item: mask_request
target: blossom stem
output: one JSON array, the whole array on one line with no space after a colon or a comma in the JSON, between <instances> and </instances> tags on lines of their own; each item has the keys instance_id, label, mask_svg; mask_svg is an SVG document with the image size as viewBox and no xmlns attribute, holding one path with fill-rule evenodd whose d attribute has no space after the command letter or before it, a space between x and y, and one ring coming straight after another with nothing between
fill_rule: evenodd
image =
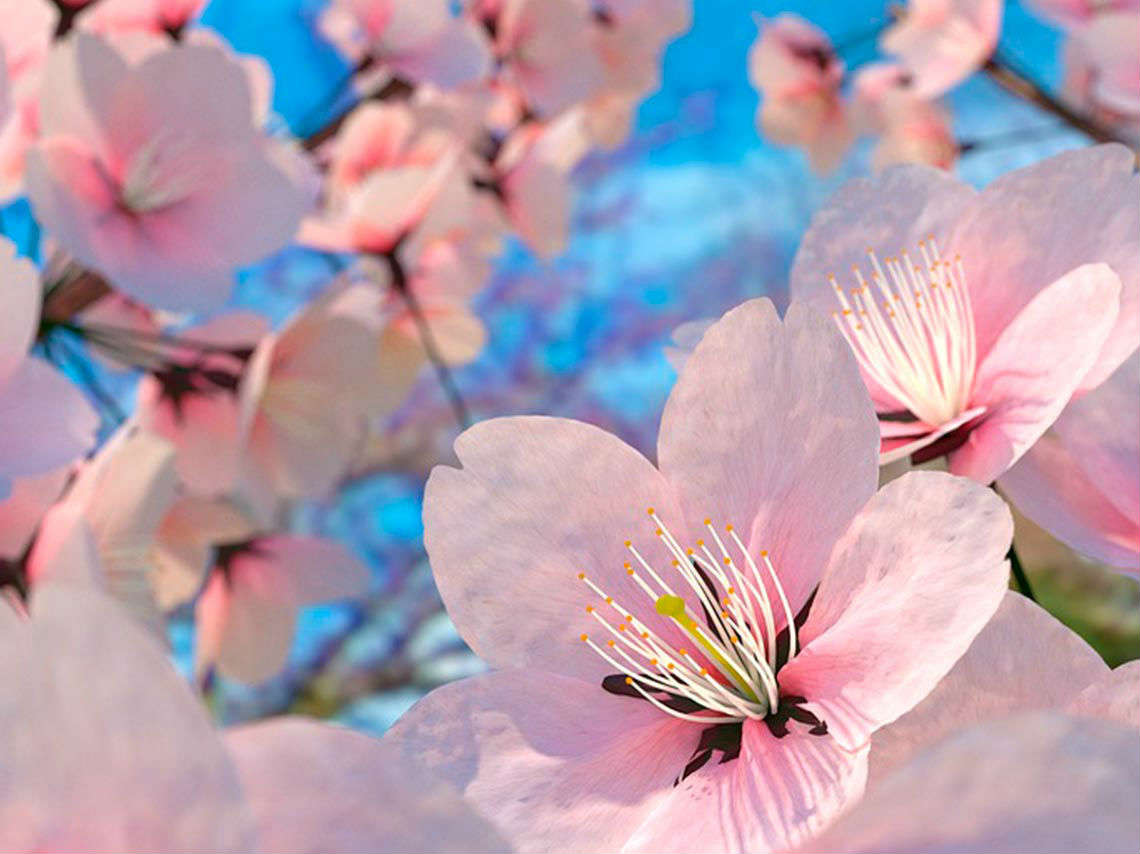
<instances>
[{"instance_id":1,"label":"blossom stem","mask_svg":"<svg viewBox=\"0 0 1140 854\"><path fill-rule=\"evenodd\" d=\"M982 66L985 73L1006 91L1056 116L1070 126L1097 142L1124 142L1116 134L1068 105L1045 89L1019 68L1008 58L996 53Z\"/></svg>"},{"instance_id":2,"label":"blossom stem","mask_svg":"<svg viewBox=\"0 0 1140 854\"><path fill-rule=\"evenodd\" d=\"M1011 567L1011 572L1018 586L1019 592L1031 601L1036 602L1038 601L1031 586L1023 566L1017 553L1015 545L1011 543L1007 556Z\"/></svg>"}]
</instances>

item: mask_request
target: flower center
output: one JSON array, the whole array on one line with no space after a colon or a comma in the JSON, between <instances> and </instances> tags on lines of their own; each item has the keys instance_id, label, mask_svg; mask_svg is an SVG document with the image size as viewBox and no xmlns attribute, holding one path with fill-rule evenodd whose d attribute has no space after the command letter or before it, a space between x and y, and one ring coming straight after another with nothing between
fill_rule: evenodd
<instances>
[{"instance_id":1,"label":"flower center","mask_svg":"<svg viewBox=\"0 0 1140 854\"><path fill-rule=\"evenodd\" d=\"M600 598L604 606L587 605L585 610L602 626L601 642L585 632L579 638L619 672L602 684L612 692L641 697L674 717L709 724L738 722L747 718L763 719L781 709L776 673L781 663L796 655L796 620L767 551L760 551L758 564L730 524L721 533L706 519L707 539L697 540L694 548L683 548L651 507L647 513L656 524L655 533L672 557L670 570L658 571L629 540L624 543L631 557L624 564L626 573L649 601L653 611L676 624L693 645L676 647L581 572L577 577ZM776 606L781 609L786 625L786 649L779 649L785 635L776 631ZM779 606L774 605L767 589L774 589Z\"/></svg>"},{"instance_id":2,"label":"flower center","mask_svg":"<svg viewBox=\"0 0 1140 854\"><path fill-rule=\"evenodd\" d=\"M177 204L190 196L198 182L200 169L195 168L193 160L186 155L189 145L178 145L165 138L156 138L141 147L130 160L120 188L119 199L123 207L135 214L143 214L157 211Z\"/></svg>"},{"instance_id":3,"label":"flower center","mask_svg":"<svg viewBox=\"0 0 1140 854\"><path fill-rule=\"evenodd\" d=\"M974 378L977 357L973 316L963 265L957 256L953 262L943 261L932 237L918 245L922 263L916 263L906 251L880 262L873 250L866 250L872 269L868 280L857 266L852 267L858 286L845 292L833 275L828 277L842 308L834 314L838 326L852 347L865 373L919 419L932 427L948 422L966 410Z\"/></svg>"}]
</instances>

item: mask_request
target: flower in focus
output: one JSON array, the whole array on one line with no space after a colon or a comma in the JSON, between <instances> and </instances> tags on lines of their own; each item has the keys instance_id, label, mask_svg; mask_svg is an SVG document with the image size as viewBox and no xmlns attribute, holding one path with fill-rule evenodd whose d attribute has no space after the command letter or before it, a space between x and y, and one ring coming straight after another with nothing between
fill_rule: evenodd
<instances>
[{"instance_id":1,"label":"flower in focus","mask_svg":"<svg viewBox=\"0 0 1140 854\"><path fill-rule=\"evenodd\" d=\"M987 60L997 44L1002 22L1002 0L909 0L901 19L884 33L880 43L885 52L894 56L912 74L915 93L927 99L940 96L976 70Z\"/></svg>"},{"instance_id":2,"label":"flower in focus","mask_svg":"<svg viewBox=\"0 0 1140 854\"><path fill-rule=\"evenodd\" d=\"M46 585L34 594L27 619L5 607L0 614L0 674L6 684L22 686L0 697L0 762L7 771L0 780L0 846L7 850L159 851L360 850L387 852L414 850L467 851L504 850L503 841L448 788L399 763L394 749L380 740L295 717L259 723L217 733L199 703L156 645L102 595L82 588Z\"/></svg>"},{"instance_id":3,"label":"flower in focus","mask_svg":"<svg viewBox=\"0 0 1140 854\"><path fill-rule=\"evenodd\" d=\"M221 48L176 44L133 63L97 37L81 33L54 49L46 65L40 105L41 136L28 155L26 185L38 219L67 252L104 275L129 296L156 308L202 311L219 306L229 294L235 271L286 245L295 232L306 203L304 192L278 165L253 119L251 92L242 66Z\"/></svg>"},{"instance_id":4,"label":"flower in focus","mask_svg":"<svg viewBox=\"0 0 1140 854\"><path fill-rule=\"evenodd\" d=\"M92 445L98 424L96 415L79 390L62 375L38 358L28 357L40 320L41 285L35 268L28 260L17 257L15 245L0 237L0 434L4 437L0 447L0 498L6 498L12 487L12 478L43 474L72 461Z\"/></svg>"},{"instance_id":5,"label":"flower in focus","mask_svg":"<svg viewBox=\"0 0 1140 854\"><path fill-rule=\"evenodd\" d=\"M1140 254L1136 250L1140 227L1132 153L1119 145L1068 152L1000 178L980 193L941 172L916 166L898 167L875 179L850 182L817 214L798 251L791 278L792 296L828 305L857 357L879 413L883 463L909 456L916 463L947 454L950 471L988 484L1003 475L1044 433L1074 396L1101 384L1140 343Z\"/></svg>"},{"instance_id":6,"label":"flower in focus","mask_svg":"<svg viewBox=\"0 0 1140 854\"><path fill-rule=\"evenodd\" d=\"M490 72L491 51L488 37L475 21L464 15L454 16L449 0L334 0L321 12L320 31L360 70L369 69L370 86L381 87L393 76L407 81L430 83L449 89L480 80Z\"/></svg>"},{"instance_id":7,"label":"flower in focus","mask_svg":"<svg viewBox=\"0 0 1140 854\"><path fill-rule=\"evenodd\" d=\"M1077 551L1114 566L1140 573L1140 355L1135 354L1099 387L1071 402L1044 436L1001 478L1002 489L1026 516Z\"/></svg>"},{"instance_id":8,"label":"flower in focus","mask_svg":"<svg viewBox=\"0 0 1140 854\"><path fill-rule=\"evenodd\" d=\"M905 713L932 689L994 612L1005 589L1012 521L999 498L976 484L940 473L910 473L875 495L877 447L875 419L851 358L825 317L795 304L782 323L768 300L756 300L735 309L710 328L685 366L661 418L657 468L616 438L584 423L554 418L498 418L469 429L455 444L462 468L436 467L428 482L424 510L426 544L442 597L461 635L498 671L439 688L408 713L388 735L422 763L456 783L517 847L526 850L771 850L792 846L818 831L862 793L868 740L876 729Z\"/></svg>"},{"instance_id":9,"label":"flower in focus","mask_svg":"<svg viewBox=\"0 0 1140 854\"><path fill-rule=\"evenodd\" d=\"M827 852L937 851L946 854L972 854L979 851L1007 854L1029 851L1072 852L1102 851L1123 854L1140 848L1140 827L1136 822L1135 805L1140 797L1140 766L1136 761L1138 728L1100 721L1092 722L1058 714L1037 713L982 724L957 734L920 755L868 795L821 836L796 850L800 853Z\"/></svg>"},{"instance_id":10,"label":"flower in focus","mask_svg":"<svg viewBox=\"0 0 1140 854\"><path fill-rule=\"evenodd\" d=\"M760 24L760 34L749 53L749 79L762 97L757 116L757 126L765 136L780 144L804 148L816 172L832 172L854 139L854 131L840 92L845 68L826 35L812 24L795 15L785 14Z\"/></svg>"}]
</instances>

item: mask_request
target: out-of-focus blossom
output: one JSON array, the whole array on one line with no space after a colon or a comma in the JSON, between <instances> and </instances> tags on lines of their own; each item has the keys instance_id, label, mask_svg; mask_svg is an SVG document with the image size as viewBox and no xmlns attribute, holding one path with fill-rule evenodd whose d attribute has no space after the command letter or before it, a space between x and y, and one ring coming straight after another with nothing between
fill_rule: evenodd
<instances>
[{"instance_id":1,"label":"out-of-focus blossom","mask_svg":"<svg viewBox=\"0 0 1140 854\"><path fill-rule=\"evenodd\" d=\"M1066 72L1063 89L1066 97L1074 104L1100 121L1140 139L1140 11L1101 13L1071 33L1065 49Z\"/></svg>"},{"instance_id":2,"label":"out-of-focus blossom","mask_svg":"<svg viewBox=\"0 0 1140 854\"><path fill-rule=\"evenodd\" d=\"M1111 565L1140 572L1140 356L1134 355L1098 388L1070 402L1055 423L1001 480L1002 489L1024 514L1072 548Z\"/></svg>"},{"instance_id":3,"label":"out-of-focus blossom","mask_svg":"<svg viewBox=\"0 0 1140 854\"><path fill-rule=\"evenodd\" d=\"M1140 849L1140 829L1134 808L1140 797L1140 765L1136 760L1140 735L1136 727L1074 718L1058 714L1037 713L986 723L961 732L923 753L876 788L818 838L801 847L797 852L938 852L942 854L970 854L981 851L1003 854L1042 851L1082 854L1091 850L1124 854Z\"/></svg>"},{"instance_id":4,"label":"out-of-focus blossom","mask_svg":"<svg viewBox=\"0 0 1140 854\"><path fill-rule=\"evenodd\" d=\"M368 590L369 570L340 544L317 538L277 534L219 546L196 609L195 673L201 676L215 666L224 676L254 684L275 675L284 667L292 645L298 611L305 606L361 596Z\"/></svg>"},{"instance_id":5,"label":"out-of-focus blossom","mask_svg":"<svg viewBox=\"0 0 1140 854\"><path fill-rule=\"evenodd\" d=\"M845 68L826 35L812 24L795 15L785 14L760 23L760 35L749 53L749 78L762 97L757 116L757 125L763 135L777 143L804 148L814 169L819 172L832 172L854 139L854 130L840 92Z\"/></svg>"},{"instance_id":6,"label":"out-of-focus blossom","mask_svg":"<svg viewBox=\"0 0 1140 854\"><path fill-rule=\"evenodd\" d=\"M102 34L115 34L136 31L164 34L180 35L188 23L200 13L208 0L101 0L78 18L78 26Z\"/></svg>"},{"instance_id":7,"label":"out-of-focus blossom","mask_svg":"<svg viewBox=\"0 0 1140 854\"><path fill-rule=\"evenodd\" d=\"M27 620L6 608L0 614L0 675L6 684L22 686L0 699L0 763L8 771L0 781L0 846L8 850L161 851L305 851L325 848L387 852L415 850L480 851L505 850L504 842L445 785L427 778L414 766L400 766L396 749L381 741L297 717L255 724L218 734L199 703L153 641L143 634L109 601L93 591L47 584L33 595Z\"/></svg>"},{"instance_id":8,"label":"out-of-focus blossom","mask_svg":"<svg viewBox=\"0 0 1140 854\"><path fill-rule=\"evenodd\" d=\"M5 92L4 109L0 109L0 204L18 195L23 191L25 154L35 137L38 127L38 111L36 103L42 66L49 49L58 18L57 10L46 0L0 0L0 20L5 21L0 33L0 88Z\"/></svg>"},{"instance_id":9,"label":"out-of-focus blossom","mask_svg":"<svg viewBox=\"0 0 1140 854\"><path fill-rule=\"evenodd\" d=\"M165 624L154 597L152 552L161 522L175 500L177 481L170 444L137 428L129 421L87 462L78 468L62 500L51 508L43 518L26 568L30 584L70 583L98 588L119 601L139 623L165 640Z\"/></svg>"},{"instance_id":10,"label":"out-of-focus blossom","mask_svg":"<svg viewBox=\"0 0 1140 854\"><path fill-rule=\"evenodd\" d=\"M504 84L516 89L527 108L541 116L550 117L593 94L604 83L604 74L592 33L593 21L590 3L579 0L503 0L493 17L496 33L495 54L503 66L500 74Z\"/></svg>"},{"instance_id":11,"label":"out-of-focus blossom","mask_svg":"<svg viewBox=\"0 0 1140 854\"><path fill-rule=\"evenodd\" d=\"M475 21L464 15L454 15L449 0L334 0L321 12L320 30L347 58L359 66L368 64L370 85L380 86L394 75L408 82L427 82L447 89L484 79L491 70L491 46L486 34Z\"/></svg>"},{"instance_id":12,"label":"out-of-focus blossom","mask_svg":"<svg viewBox=\"0 0 1140 854\"><path fill-rule=\"evenodd\" d=\"M462 468L436 467L425 496L425 540L442 597L461 635L497 670L433 692L398 723L388 737L456 784L518 847L528 850L776 850L800 843L861 794L870 734L916 705L962 654L1002 599L1012 521L999 499L981 486L936 472L910 473L876 495L877 427L854 361L825 317L795 304L782 323L770 302L758 299L734 310L710 328L685 366L665 408L658 445L659 470L618 439L585 423L553 418L509 418L482 422L455 443Z\"/></svg>"},{"instance_id":13,"label":"out-of-focus blossom","mask_svg":"<svg viewBox=\"0 0 1140 854\"><path fill-rule=\"evenodd\" d=\"M1140 664L1133 661L1111 670L1085 641L1042 608L1013 591L1007 593L996 613L953 668L925 700L895 722L877 732L871 741L869 790L925 750L958 731L994 720L1031 712L1058 712L1086 718L1099 718L1135 727L1140 726Z\"/></svg>"},{"instance_id":14,"label":"out-of-focus blossom","mask_svg":"<svg viewBox=\"0 0 1140 854\"><path fill-rule=\"evenodd\" d=\"M900 163L920 163L947 170L953 167L958 157L959 147L952 131L949 112L939 104L918 95L914 89L910 72L898 65L876 63L862 68L854 81L855 98L853 107L861 130L879 137L873 155L874 168L878 170Z\"/></svg>"},{"instance_id":15,"label":"out-of-focus blossom","mask_svg":"<svg viewBox=\"0 0 1140 854\"><path fill-rule=\"evenodd\" d=\"M253 120L251 93L242 66L221 49L194 45L170 46L134 64L101 39L81 32L52 52L47 64L40 102L41 138L29 153L26 180L37 217L63 248L135 299L158 308L201 311L219 306L229 294L235 270L284 246L294 234L305 205L304 193L276 163Z\"/></svg>"},{"instance_id":16,"label":"out-of-focus blossom","mask_svg":"<svg viewBox=\"0 0 1140 854\"><path fill-rule=\"evenodd\" d=\"M1092 20L1100 15L1118 12L1140 12L1140 2L1136 0L1026 0L1025 5L1036 13L1066 29L1077 27Z\"/></svg>"},{"instance_id":17,"label":"out-of-focus blossom","mask_svg":"<svg viewBox=\"0 0 1140 854\"><path fill-rule=\"evenodd\" d=\"M980 193L938 171L915 166L894 168L876 179L851 182L818 213L803 240L792 270L792 294L827 304L858 357L881 419L883 463L909 456L918 461L948 454L950 470L989 484L1014 464L1052 424L1072 395L1097 387L1135 350L1140 339L1140 227L1132 153L1122 146L1110 145L1063 154L998 179ZM894 252L880 261L876 251ZM855 275L844 274L855 263Z\"/></svg>"},{"instance_id":18,"label":"out-of-focus blossom","mask_svg":"<svg viewBox=\"0 0 1140 854\"><path fill-rule=\"evenodd\" d=\"M0 498L8 497L13 477L43 474L75 459L93 443L97 426L97 417L77 388L43 361L28 354L39 324L42 293L38 273L30 261L17 257L15 245L0 237L0 400L0 483Z\"/></svg>"},{"instance_id":19,"label":"out-of-focus blossom","mask_svg":"<svg viewBox=\"0 0 1140 854\"><path fill-rule=\"evenodd\" d=\"M894 55L913 77L913 86L917 95L928 99L940 96L983 65L994 50L1001 30L1002 0L909 0L901 19L886 31L881 38L881 46L885 52Z\"/></svg>"}]
</instances>

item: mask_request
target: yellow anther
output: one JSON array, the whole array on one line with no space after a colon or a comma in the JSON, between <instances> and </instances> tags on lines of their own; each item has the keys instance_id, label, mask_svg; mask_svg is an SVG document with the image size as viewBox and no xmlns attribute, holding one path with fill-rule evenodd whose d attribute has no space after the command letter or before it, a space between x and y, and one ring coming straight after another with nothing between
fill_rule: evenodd
<instances>
[{"instance_id":1,"label":"yellow anther","mask_svg":"<svg viewBox=\"0 0 1140 854\"><path fill-rule=\"evenodd\" d=\"M651 658L650 661L651 666L657 666L658 664L658 659L654 658Z\"/></svg>"},{"instance_id":2,"label":"yellow anther","mask_svg":"<svg viewBox=\"0 0 1140 854\"><path fill-rule=\"evenodd\" d=\"M735 529L734 528L732 524L728 524L725 528L726 532L731 532Z\"/></svg>"},{"instance_id":3,"label":"yellow anther","mask_svg":"<svg viewBox=\"0 0 1140 854\"><path fill-rule=\"evenodd\" d=\"M633 681L632 677L627 676L625 679L625 684L629 685L633 685Z\"/></svg>"},{"instance_id":4,"label":"yellow anther","mask_svg":"<svg viewBox=\"0 0 1140 854\"><path fill-rule=\"evenodd\" d=\"M690 556L694 555L694 549L690 548L686 548L686 554Z\"/></svg>"},{"instance_id":5,"label":"yellow anther","mask_svg":"<svg viewBox=\"0 0 1140 854\"><path fill-rule=\"evenodd\" d=\"M622 632L626 631L627 626L624 624L619 624L618 626L618 630Z\"/></svg>"},{"instance_id":6,"label":"yellow anther","mask_svg":"<svg viewBox=\"0 0 1140 854\"><path fill-rule=\"evenodd\" d=\"M725 565L731 565L732 562L730 557L724 557L723 560Z\"/></svg>"},{"instance_id":7,"label":"yellow anther","mask_svg":"<svg viewBox=\"0 0 1140 854\"><path fill-rule=\"evenodd\" d=\"M687 650L684 648L682 648L678 650L678 654L683 657L687 655Z\"/></svg>"},{"instance_id":8,"label":"yellow anther","mask_svg":"<svg viewBox=\"0 0 1140 854\"><path fill-rule=\"evenodd\" d=\"M583 580L587 577L586 576L584 572L579 572L577 576L579 580Z\"/></svg>"},{"instance_id":9,"label":"yellow anther","mask_svg":"<svg viewBox=\"0 0 1140 854\"><path fill-rule=\"evenodd\" d=\"M711 519L707 517L704 521L704 525L709 526L707 525L711 525Z\"/></svg>"},{"instance_id":10,"label":"yellow anther","mask_svg":"<svg viewBox=\"0 0 1140 854\"><path fill-rule=\"evenodd\" d=\"M735 595L735 588L731 586L727 588L727 593L730 595Z\"/></svg>"},{"instance_id":11,"label":"yellow anther","mask_svg":"<svg viewBox=\"0 0 1140 854\"><path fill-rule=\"evenodd\" d=\"M624 546L628 548L632 546L632 541L628 539L624 541Z\"/></svg>"},{"instance_id":12,"label":"yellow anther","mask_svg":"<svg viewBox=\"0 0 1140 854\"><path fill-rule=\"evenodd\" d=\"M641 633L641 637L644 639L648 639L650 634L646 631L645 631Z\"/></svg>"},{"instance_id":13,"label":"yellow anther","mask_svg":"<svg viewBox=\"0 0 1140 854\"><path fill-rule=\"evenodd\" d=\"M675 666L672 662L671 662L666 665L667 670L673 670Z\"/></svg>"},{"instance_id":14,"label":"yellow anther","mask_svg":"<svg viewBox=\"0 0 1140 854\"><path fill-rule=\"evenodd\" d=\"M655 530L655 534L658 536L662 536L663 535L663 531L660 527Z\"/></svg>"},{"instance_id":15,"label":"yellow anther","mask_svg":"<svg viewBox=\"0 0 1140 854\"><path fill-rule=\"evenodd\" d=\"M612 639L611 639L607 641L607 645L612 648L613 647L614 647L616 642Z\"/></svg>"},{"instance_id":16,"label":"yellow anther","mask_svg":"<svg viewBox=\"0 0 1140 854\"><path fill-rule=\"evenodd\" d=\"M767 557L769 553L767 550L761 550L760 552L760 556L763 557Z\"/></svg>"},{"instance_id":17,"label":"yellow anther","mask_svg":"<svg viewBox=\"0 0 1140 854\"><path fill-rule=\"evenodd\" d=\"M671 563L673 567L679 567L679 561L675 559L674 558L671 562Z\"/></svg>"},{"instance_id":18,"label":"yellow anther","mask_svg":"<svg viewBox=\"0 0 1140 854\"><path fill-rule=\"evenodd\" d=\"M631 568L629 568L625 571L627 571L627 575L631 576L635 576L635 571Z\"/></svg>"},{"instance_id":19,"label":"yellow anther","mask_svg":"<svg viewBox=\"0 0 1140 854\"><path fill-rule=\"evenodd\" d=\"M584 633L580 635L580 640L584 642L588 641L588 634Z\"/></svg>"},{"instance_id":20,"label":"yellow anther","mask_svg":"<svg viewBox=\"0 0 1140 854\"><path fill-rule=\"evenodd\" d=\"M608 595L605 599L606 604L612 604L613 602L613 598L609 596Z\"/></svg>"},{"instance_id":21,"label":"yellow anther","mask_svg":"<svg viewBox=\"0 0 1140 854\"><path fill-rule=\"evenodd\" d=\"M696 542L697 547L704 547L705 544L704 541L699 539Z\"/></svg>"},{"instance_id":22,"label":"yellow anther","mask_svg":"<svg viewBox=\"0 0 1140 854\"><path fill-rule=\"evenodd\" d=\"M705 668L701 668L699 672L701 676L707 676L709 671Z\"/></svg>"},{"instance_id":23,"label":"yellow anther","mask_svg":"<svg viewBox=\"0 0 1140 854\"><path fill-rule=\"evenodd\" d=\"M587 605L585 609L585 610L587 614L592 614L594 611L594 607L590 605Z\"/></svg>"},{"instance_id":24,"label":"yellow anther","mask_svg":"<svg viewBox=\"0 0 1140 854\"><path fill-rule=\"evenodd\" d=\"M648 515L653 516L655 513L655 509L652 507L648 507L647 510Z\"/></svg>"}]
</instances>

